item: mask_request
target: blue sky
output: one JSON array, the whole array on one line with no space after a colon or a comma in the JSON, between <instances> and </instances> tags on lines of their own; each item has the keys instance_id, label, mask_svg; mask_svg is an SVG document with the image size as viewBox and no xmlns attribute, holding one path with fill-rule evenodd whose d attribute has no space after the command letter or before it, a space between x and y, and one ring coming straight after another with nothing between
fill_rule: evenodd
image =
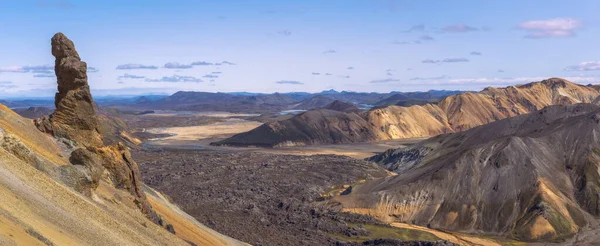
<instances>
[{"instance_id":1,"label":"blue sky","mask_svg":"<svg viewBox=\"0 0 600 246\"><path fill-rule=\"evenodd\" d=\"M600 83L600 51L597 47L600 36L600 1L590 0L492 0L488 1L472 0L441 1L437 0L329 0L277 1L273 0L169 1L144 0L128 1L52 1L0 0L0 96L53 96L56 85L51 69L54 59L50 53L50 38L56 32L63 32L74 41L82 58L90 66L89 81L96 94L131 94L165 92L170 93L180 90L273 92L304 91L314 92L328 89L378 92L441 89L477 90L490 86L503 86L539 80L549 77L564 77L581 84Z\"/></svg>"}]
</instances>

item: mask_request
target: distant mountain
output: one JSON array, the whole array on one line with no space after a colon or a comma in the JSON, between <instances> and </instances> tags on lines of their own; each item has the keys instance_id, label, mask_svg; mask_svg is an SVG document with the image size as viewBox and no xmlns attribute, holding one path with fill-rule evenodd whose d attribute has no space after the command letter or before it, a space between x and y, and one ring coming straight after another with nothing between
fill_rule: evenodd
<instances>
[{"instance_id":1,"label":"distant mountain","mask_svg":"<svg viewBox=\"0 0 600 246\"><path fill-rule=\"evenodd\" d=\"M506 236L521 240L559 240L573 235L589 225L596 224L596 219L600 214L600 200L597 195L600 188L600 134L600 107L590 104L551 105L541 110L501 120L462 132L440 135L406 148L389 150L369 159L399 175L356 186L349 196L340 201L346 209L379 216L388 221L404 222L442 230L472 232L477 231L492 235ZM511 90L547 85L557 90L563 90L572 86L559 83L525 85ZM550 95L537 94L539 100ZM556 102L570 102L559 97ZM571 91L569 98L578 92Z\"/></svg>"},{"instance_id":2,"label":"distant mountain","mask_svg":"<svg viewBox=\"0 0 600 246\"><path fill-rule=\"evenodd\" d=\"M305 110L309 110L323 107L335 101L336 100L332 98L324 95L317 95L305 100L294 106L294 109Z\"/></svg>"},{"instance_id":3,"label":"distant mountain","mask_svg":"<svg viewBox=\"0 0 600 246\"><path fill-rule=\"evenodd\" d=\"M417 105L408 107L392 106L377 108L359 114L365 123L361 122L352 126L359 127L361 131L367 131L360 136L369 136L364 138L360 137L342 138L346 141L365 141L428 137L445 133L458 132L501 119L518 115L526 114L550 105L566 105L578 103L590 103L600 96L600 92L594 88L572 83L566 80L557 78L552 78L547 80L516 86L511 86L504 88L488 88L478 93L468 92L450 96L434 104ZM342 129L343 135L354 134L358 129L353 129L344 124L344 120L333 119L334 114L322 118L323 124L317 125L309 125L315 122L290 119L283 122L271 122L247 133L242 133L220 142L220 144L235 145L251 145L255 143L272 146L341 143L337 137L325 138L320 134L337 134L338 129ZM278 136L270 138L280 142L265 142L257 138L258 134L251 132L260 130ZM314 130L319 137L313 139L304 137L314 135L311 133L297 134L297 129ZM342 119L346 119L351 116L335 114ZM332 132L331 124L338 124L336 130Z\"/></svg>"},{"instance_id":4,"label":"distant mountain","mask_svg":"<svg viewBox=\"0 0 600 246\"><path fill-rule=\"evenodd\" d=\"M18 108L14 110L17 113L23 117L33 119L39 118L46 115L50 115L55 110L50 108L42 107L31 107L27 108Z\"/></svg>"},{"instance_id":5,"label":"distant mountain","mask_svg":"<svg viewBox=\"0 0 600 246\"><path fill-rule=\"evenodd\" d=\"M429 97L427 98L417 97L413 97L409 94L395 94L391 96L374 104L374 105L378 107L394 105L401 106L405 106L422 105L430 103L434 103L440 100L440 98L437 98L431 94L427 95L420 95L418 96Z\"/></svg>"},{"instance_id":6,"label":"distant mountain","mask_svg":"<svg viewBox=\"0 0 600 246\"><path fill-rule=\"evenodd\" d=\"M355 106L357 105L355 105L350 103L344 102L337 100L336 100L331 103L323 107L323 109L333 110L337 111L346 112L358 112L361 110Z\"/></svg>"}]
</instances>

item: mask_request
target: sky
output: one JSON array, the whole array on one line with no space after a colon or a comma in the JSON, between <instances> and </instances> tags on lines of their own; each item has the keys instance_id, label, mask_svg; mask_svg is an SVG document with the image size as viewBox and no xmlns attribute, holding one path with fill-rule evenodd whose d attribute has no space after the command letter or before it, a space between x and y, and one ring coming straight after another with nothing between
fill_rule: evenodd
<instances>
[{"instance_id":1,"label":"sky","mask_svg":"<svg viewBox=\"0 0 600 246\"><path fill-rule=\"evenodd\" d=\"M57 32L62 32L73 40L81 57L88 65L89 83L95 95L127 95L161 93L173 93L179 90L221 92L288 92L297 91L316 92L329 89L366 92L421 91L432 89L461 90L479 90L489 86L505 86L526 83L552 77L562 77L581 84L600 83L600 51L597 47L600 36L600 1L594 0L296 0L164 0L112 0L94 1L84 0L56 1L0 0L0 97L52 97L56 90L56 79L53 73L54 60L50 51L50 38Z\"/></svg>"}]
</instances>

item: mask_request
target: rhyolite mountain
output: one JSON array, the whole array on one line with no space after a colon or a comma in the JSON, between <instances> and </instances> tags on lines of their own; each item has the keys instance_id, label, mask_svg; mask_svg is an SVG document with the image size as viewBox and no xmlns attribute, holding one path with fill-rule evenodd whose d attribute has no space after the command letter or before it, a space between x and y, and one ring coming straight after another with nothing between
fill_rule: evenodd
<instances>
[{"instance_id":1,"label":"rhyolite mountain","mask_svg":"<svg viewBox=\"0 0 600 246\"><path fill-rule=\"evenodd\" d=\"M55 111L34 121L22 117L0 104L0 204L0 244L5 245L219 245L243 245L243 243L220 234L199 223L170 202L165 196L142 183L140 172L127 147L119 142L109 145L104 143L98 116L87 80L87 64L81 60L72 41L60 32L51 38L52 54L55 58L55 72L58 84L58 91L55 98Z\"/></svg>"},{"instance_id":2,"label":"rhyolite mountain","mask_svg":"<svg viewBox=\"0 0 600 246\"><path fill-rule=\"evenodd\" d=\"M270 122L248 132L239 134L214 144L224 145L247 146L251 145L276 147L281 146L317 144L329 144L410 138L430 137L440 134L463 131L473 127L493 122L497 120L529 113L551 105L566 105L578 103L593 103L600 95L599 90L594 87L581 85L559 78L551 78L543 81L502 88L495 88L489 87L479 92L467 92L449 96L436 103L404 107L395 105L377 108L357 114L353 113L324 114L318 110L297 115L293 118L277 122ZM260 138L261 135L270 136L267 138Z\"/></svg>"},{"instance_id":3,"label":"rhyolite mountain","mask_svg":"<svg viewBox=\"0 0 600 246\"><path fill-rule=\"evenodd\" d=\"M592 104L551 105L538 111L497 121L462 132L439 135L406 148L389 150L370 159L398 175L366 183L353 188L352 193L339 200L347 210L371 214L385 220L410 223L444 230L470 232L506 236L521 240L559 240L570 237L585 229L597 232L594 240L598 240L598 217L600 213L600 107Z\"/></svg>"}]
</instances>

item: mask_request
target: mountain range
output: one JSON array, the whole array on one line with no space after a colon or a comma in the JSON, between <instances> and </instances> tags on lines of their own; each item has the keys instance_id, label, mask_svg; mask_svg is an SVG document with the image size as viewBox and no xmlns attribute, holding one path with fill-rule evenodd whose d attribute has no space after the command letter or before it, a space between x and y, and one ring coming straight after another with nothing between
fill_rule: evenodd
<instances>
[{"instance_id":1,"label":"mountain range","mask_svg":"<svg viewBox=\"0 0 600 246\"><path fill-rule=\"evenodd\" d=\"M394 105L375 108L365 112L355 113L324 111L320 109L303 113L282 121L274 122L269 122L255 129L245 133L241 133L230 138L216 143L220 145L245 146L265 146L270 147L321 144L330 144L398 139L431 137L440 134L464 131L473 127L489 123L509 117L530 113L550 105L566 105L578 103L591 103L599 101L600 91L595 87L576 84L560 78L551 78L543 81L502 88L495 88L489 87L479 92L466 92L448 96L436 103L430 103L405 107Z\"/></svg>"}]
</instances>

